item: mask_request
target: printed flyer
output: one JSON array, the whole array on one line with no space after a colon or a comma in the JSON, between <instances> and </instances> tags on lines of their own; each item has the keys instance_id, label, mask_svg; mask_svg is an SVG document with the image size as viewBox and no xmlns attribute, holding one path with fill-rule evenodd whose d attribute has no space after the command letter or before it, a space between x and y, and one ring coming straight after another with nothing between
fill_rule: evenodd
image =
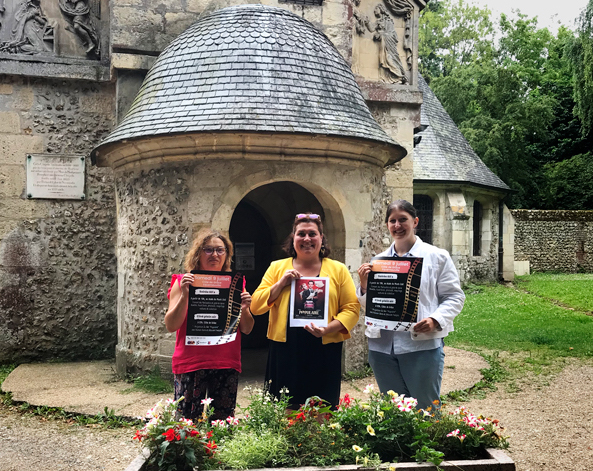
<instances>
[{"instance_id":1,"label":"printed flyer","mask_svg":"<svg viewBox=\"0 0 593 471\"><path fill-rule=\"evenodd\" d=\"M371 261L372 268L368 279L365 312L365 324L387 330L402 331L410 331L417 320L418 300L420 289L422 266L422 258L412 257L374 257Z\"/></svg>"},{"instance_id":2,"label":"printed flyer","mask_svg":"<svg viewBox=\"0 0 593 471\"><path fill-rule=\"evenodd\" d=\"M194 276L194 281L189 289L188 313L187 317L186 338L185 344L189 346L218 345L230 342L236 338L241 312L241 294L245 283L243 275L238 272L191 271Z\"/></svg>"},{"instance_id":3,"label":"printed flyer","mask_svg":"<svg viewBox=\"0 0 593 471\"><path fill-rule=\"evenodd\" d=\"M313 322L317 327L326 327L328 323L329 278L325 277L304 277L292 281L291 288L290 311L290 327L302 327L309 325Z\"/></svg>"}]
</instances>

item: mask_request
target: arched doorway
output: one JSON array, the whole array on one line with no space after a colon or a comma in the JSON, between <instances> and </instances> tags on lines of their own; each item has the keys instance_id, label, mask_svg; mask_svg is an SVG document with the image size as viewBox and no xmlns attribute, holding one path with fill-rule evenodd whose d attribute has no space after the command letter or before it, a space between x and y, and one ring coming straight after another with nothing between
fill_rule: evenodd
<instances>
[{"instance_id":1,"label":"arched doorway","mask_svg":"<svg viewBox=\"0 0 593 471\"><path fill-rule=\"evenodd\" d=\"M296 183L287 181L268 183L251 191L237 204L230 222L229 233L235 249L234 268L244 273L246 280L246 289L252 293L257 287L271 262L286 256L282 250L282 245L292 228L295 214L302 212L312 212L320 215L325 222L326 216L323 206L313 193ZM244 375L256 377L265 373L265 360L267 353L267 327L268 319L265 315L256 317L254 329L250 335L242 337L243 363ZM332 232L330 227L325 226L325 231L330 238Z\"/></svg>"}]
</instances>

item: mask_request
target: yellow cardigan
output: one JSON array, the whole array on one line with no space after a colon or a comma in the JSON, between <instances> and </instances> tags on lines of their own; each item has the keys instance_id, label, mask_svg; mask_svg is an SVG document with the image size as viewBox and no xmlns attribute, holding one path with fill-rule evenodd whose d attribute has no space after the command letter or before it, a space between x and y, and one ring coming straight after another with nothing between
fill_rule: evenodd
<instances>
[{"instance_id":1,"label":"yellow cardigan","mask_svg":"<svg viewBox=\"0 0 593 471\"><path fill-rule=\"evenodd\" d=\"M328 277L330 282L329 297L329 316L328 323L337 318L345 328L341 331L325 335L322 339L324 344L340 342L350 337L350 332L357 323L359 318L360 306L356 294L354 282L346 266L338 261L323 258L319 277ZM272 262L265 274L259 286L252 295L251 311L255 315L262 315L270 311L268 330L267 335L269 339L280 342L286 342L286 334L291 288L290 284L285 286L276 300L269 304L270 289L284 274L288 270L293 268L291 257Z\"/></svg>"}]
</instances>

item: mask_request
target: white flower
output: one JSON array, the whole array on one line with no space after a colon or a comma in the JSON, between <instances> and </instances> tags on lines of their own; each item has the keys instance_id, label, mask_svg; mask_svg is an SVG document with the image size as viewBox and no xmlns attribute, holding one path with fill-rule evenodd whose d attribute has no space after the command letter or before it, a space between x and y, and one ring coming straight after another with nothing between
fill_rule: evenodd
<instances>
[{"instance_id":1,"label":"white flower","mask_svg":"<svg viewBox=\"0 0 593 471\"><path fill-rule=\"evenodd\" d=\"M338 423L332 423L328 426L332 429L338 429L342 426Z\"/></svg>"},{"instance_id":2,"label":"white flower","mask_svg":"<svg viewBox=\"0 0 593 471\"><path fill-rule=\"evenodd\" d=\"M358 452L362 451L362 448L361 447L356 445L352 445L352 449L356 452Z\"/></svg>"},{"instance_id":3,"label":"white flower","mask_svg":"<svg viewBox=\"0 0 593 471\"><path fill-rule=\"evenodd\" d=\"M364 388L363 393L368 394L372 393L374 390L374 386L373 384L369 384Z\"/></svg>"},{"instance_id":4,"label":"white flower","mask_svg":"<svg viewBox=\"0 0 593 471\"><path fill-rule=\"evenodd\" d=\"M206 398L201 400L201 404L204 405L208 405L214 400L211 398L206 397Z\"/></svg>"},{"instance_id":5,"label":"white flower","mask_svg":"<svg viewBox=\"0 0 593 471\"><path fill-rule=\"evenodd\" d=\"M278 391L282 394L288 394L289 392L288 388L284 387Z\"/></svg>"},{"instance_id":6,"label":"white flower","mask_svg":"<svg viewBox=\"0 0 593 471\"><path fill-rule=\"evenodd\" d=\"M375 432L372 426L370 424L368 425L367 426L367 431L371 436L375 436Z\"/></svg>"}]
</instances>

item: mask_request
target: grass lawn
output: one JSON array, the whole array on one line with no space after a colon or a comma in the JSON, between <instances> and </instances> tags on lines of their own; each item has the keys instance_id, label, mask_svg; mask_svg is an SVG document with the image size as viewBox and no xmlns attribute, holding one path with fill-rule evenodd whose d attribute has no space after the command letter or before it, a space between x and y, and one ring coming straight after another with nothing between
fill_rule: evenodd
<instances>
[{"instance_id":1,"label":"grass lawn","mask_svg":"<svg viewBox=\"0 0 593 471\"><path fill-rule=\"evenodd\" d=\"M446 340L447 345L476 350L502 351L516 353L522 352L553 357L574 357L589 358L593 357L593 316L585 314L593 309L593 302L590 294L593 290L593 275L555 275L538 274L519 278L515 286L501 285L470 286L467 290L466 306L455 321L455 330ZM527 290L538 295L522 291Z\"/></svg>"},{"instance_id":2,"label":"grass lawn","mask_svg":"<svg viewBox=\"0 0 593 471\"><path fill-rule=\"evenodd\" d=\"M548 299L557 301L578 310L589 312L593 312L593 296L592 292L593 284L593 274L547 274L538 273L528 276L517 277L516 284L518 288Z\"/></svg>"}]
</instances>

